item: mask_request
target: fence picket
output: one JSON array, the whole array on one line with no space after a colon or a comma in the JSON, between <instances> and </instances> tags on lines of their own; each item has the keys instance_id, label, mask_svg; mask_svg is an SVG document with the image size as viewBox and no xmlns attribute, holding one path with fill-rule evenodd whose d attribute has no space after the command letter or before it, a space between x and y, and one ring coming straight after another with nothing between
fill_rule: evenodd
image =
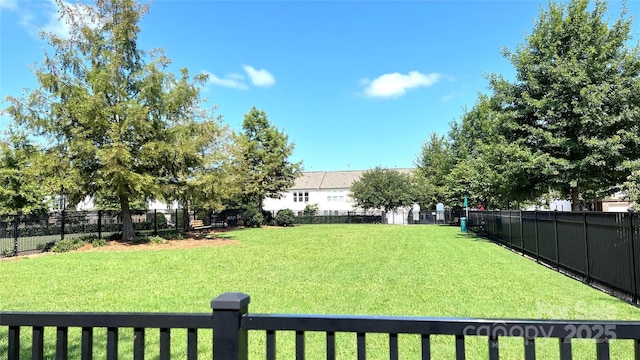
<instances>
[{"instance_id":1,"label":"fence picket","mask_svg":"<svg viewBox=\"0 0 640 360\"><path fill-rule=\"evenodd\" d=\"M466 337L485 337L488 342L489 359L499 359L499 338L497 332L523 337L525 360L535 360L535 342L537 338L555 338L559 341L560 359L565 360L572 358L571 340L575 338L591 338L596 346L597 358L603 360L610 359L609 339L614 337L621 340L630 339L634 342L635 358L640 358L640 321L534 320L429 318L377 316L256 314L248 313L249 295L237 293L226 293L211 301L213 314L101 313L40 313L0 312L0 327L8 325L8 360L18 359L20 354L19 342L21 327L32 327L32 359L44 358L44 327L57 327L56 348L56 359L66 359L67 339L69 328L82 328L82 359L91 358L91 350L94 328L107 328L106 341L107 359L118 359L118 329L133 328L134 336L134 358L143 358L145 353L145 332L150 329L160 329L160 359L169 359L171 329L176 328L188 329L188 359L197 359L197 329L213 329L213 358L248 360L248 345L247 336L250 331L266 331L266 359L276 359L276 338L279 331L290 331L295 333L295 347L296 359L305 359L305 336L307 332L324 332L326 336L326 359L336 358L335 332L356 334L358 359L365 359L367 353L366 340L367 334L387 334L389 339L389 359L399 358L399 334L415 334L421 337L422 359L430 359L430 335L454 336L456 359L466 359L465 346ZM588 329L614 329L612 333L574 331L581 328ZM534 328L543 330L532 337L521 330Z\"/></svg>"}]
</instances>

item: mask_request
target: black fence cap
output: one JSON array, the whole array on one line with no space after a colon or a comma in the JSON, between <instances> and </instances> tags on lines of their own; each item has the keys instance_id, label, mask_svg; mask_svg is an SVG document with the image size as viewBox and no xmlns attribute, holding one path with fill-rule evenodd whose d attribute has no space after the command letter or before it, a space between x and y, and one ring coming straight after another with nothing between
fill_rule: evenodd
<instances>
[{"instance_id":1,"label":"black fence cap","mask_svg":"<svg viewBox=\"0 0 640 360\"><path fill-rule=\"evenodd\" d=\"M228 292L218 296L211 301L211 308L214 310L239 310L247 306L250 302L250 296L246 294L237 292Z\"/></svg>"}]
</instances>

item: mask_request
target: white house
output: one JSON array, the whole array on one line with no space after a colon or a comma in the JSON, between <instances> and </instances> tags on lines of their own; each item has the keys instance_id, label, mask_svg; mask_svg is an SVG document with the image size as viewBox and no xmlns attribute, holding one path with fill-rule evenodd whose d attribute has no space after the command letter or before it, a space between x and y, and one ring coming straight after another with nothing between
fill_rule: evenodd
<instances>
[{"instance_id":1,"label":"white house","mask_svg":"<svg viewBox=\"0 0 640 360\"><path fill-rule=\"evenodd\" d=\"M301 176L296 179L294 186L283 193L281 199L274 199L268 198L264 200L263 209L270 211L276 211L282 209L290 209L297 213L302 212L308 204L318 204L318 215L343 215L350 211L362 211L362 209L356 208L353 200L350 195L350 188L353 183L360 178L365 171L363 170L349 170L347 171L321 171L303 172ZM404 169L394 169L402 173L409 173L411 169Z\"/></svg>"}]
</instances>

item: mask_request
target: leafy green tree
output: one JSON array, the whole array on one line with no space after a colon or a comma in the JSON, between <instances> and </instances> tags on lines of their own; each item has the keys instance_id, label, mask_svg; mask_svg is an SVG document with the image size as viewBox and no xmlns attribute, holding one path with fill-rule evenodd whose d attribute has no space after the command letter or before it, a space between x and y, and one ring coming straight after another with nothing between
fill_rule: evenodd
<instances>
[{"instance_id":1,"label":"leafy green tree","mask_svg":"<svg viewBox=\"0 0 640 360\"><path fill-rule=\"evenodd\" d=\"M615 192L631 173L632 165L640 156L640 57L638 45L631 50L627 45L631 39L632 20L626 17L626 8L611 25L605 18L607 2L599 0L592 7L589 0L573 0L565 4L550 2L547 10L541 12L533 31L514 52L505 50L505 56L515 67L517 79L511 83L496 75L491 78L492 86L503 107L501 130L515 160L525 164L510 174L512 185L516 182L529 191L528 197L537 197L553 189L571 200L573 210L580 210L580 199L603 196Z\"/></svg>"},{"instance_id":2,"label":"leafy green tree","mask_svg":"<svg viewBox=\"0 0 640 360\"><path fill-rule=\"evenodd\" d=\"M451 170L454 164L454 160L452 151L450 144L445 136L441 136L434 132L430 136L421 146L421 151L415 162L418 170L416 176L421 178L414 179L415 187L416 200L422 207L434 209L436 204L445 200L446 188L446 176Z\"/></svg>"},{"instance_id":3,"label":"leafy green tree","mask_svg":"<svg viewBox=\"0 0 640 360\"><path fill-rule=\"evenodd\" d=\"M73 8L58 0L64 19L69 23L70 35L67 39L50 33L43 34L53 49L35 71L40 86L21 99L9 98L10 105L7 111L19 125L24 125L53 144L61 145L55 150L59 158L50 157L47 162L63 162L73 173L79 189L85 196L100 193L112 193L117 197L123 216L123 240L133 239L134 233L130 210L132 199L155 198L163 193L163 184L182 179L193 169L201 165L203 158L201 150L207 147L200 140L203 129L214 126L209 113L201 109L199 87L206 79L205 75L190 76L187 69L182 69L178 77L166 70L171 61L158 50L147 53L138 47L139 20L149 8L131 0L97 0L95 6L82 5L84 13L82 17Z\"/></svg>"},{"instance_id":4,"label":"leafy green tree","mask_svg":"<svg viewBox=\"0 0 640 360\"><path fill-rule=\"evenodd\" d=\"M245 115L242 125L243 132L236 139L240 153L238 157L239 164L237 168L241 173L241 189L242 203L245 207L252 204L257 207L258 211L262 211L263 202L266 197L277 198L281 197L281 192L293 186L295 179L300 173L302 166L301 162L292 163L289 159L294 149L294 144L288 142L288 135L280 131L270 123L266 113L253 106L250 111Z\"/></svg>"},{"instance_id":5,"label":"leafy green tree","mask_svg":"<svg viewBox=\"0 0 640 360\"><path fill-rule=\"evenodd\" d=\"M45 199L47 194L42 187L37 168L39 160L42 156L38 148L29 141L26 135L14 132L10 132L6 138L0 142L0 215L7 214L28 214L47 211L48 207Z\"/></svg>"},{"instance_id":6,"label":"leafy green tree","mask_svg":"<svg viewBox=\"0 0 640 360\"><path fill-rule=\"evenodd\" d=\"M120 210L121 207L119 202L119 198L114 194L110 192L108 193L103 193L97 192L93 200L94 206L97 210ZM148 210L148 202L144 199L130 199L130 208L133 210Z\"/></svg>"},{"instance_id":7,"label":"leafy green tree","mask_svg":"<svg viewBox=\"0 0 640 360\"><path fill-rule=\"evenodd\" d=\"M178 131L180 145L173 154L172 165L176 167L171 177L162 180L160 196L167 201L178 201L181 205L184 219L189 218L189 209L206 209L216 211L223 211L227 200L239 194L239 178L237 171L232 162L236 147L231 143L228 128L214 121L204 123L199 123L194 127L185 127ZM184 231L190 230L188 221L182 223ZM195 158L192 154L198 154Z\"/></svg>"},{"instance_id":8,"label":"leafy green tree","mask_svg":"<svg viewBox=\"0 0 640 360\"><path fill-rule=\"evenodd\" d=\"M471 204L482 204L485 208L502 207L513 201L524 201L537 193L539 178L544 175L544 171L530 165L537 163L535 158L517 146L508 142L501 132L502 119L504 115L499 98L480 94L474 107L465 111L459 122L452 123L449 136L455 164L446 178L446 185L448 202L452 207L461 206L465 195Z\"/></svg>"},{"instance_id":9,"label":"leafy green tree","mask_svg":"<svg viewBox=\"0 0 640 360\"><path fill-rule=\"evenodd\" d=\"M400 173L396 170L384 169L377 167L363 173L360 179L353 183L350 190L351 196L355 201L355 205L365 210L374 209L378 209L386 211L393 211L399 207L408 206L414 203L414 197L411 179L409 174Z\"/></svg>"},{"instance_id":10,"label":"leafy green tree","mask_svg":"<svg viewBox=\"0 0 640 360\"><path fill-rule=\"evenodd\" d=\"M636 205L640 203L640 170L634 170L627 178L627 180L623 184L623 190L626 194L629 199L634 203L634 207L638 210Z\"/></svg>"},{"instance_id":11,"label":"leafy green tree","mask_svg":"<svg viewBox=\"0 0 640 360\"><path fill-rule=\"evenodd\" d=\"M231 139L231 135L227 128L216 128L216 134L212 137L204 157L203 166L197 169L196 176L191 176L185 179L191 191L191 201L193 205L199 208L212 210L218 212L223 211L233 199L238 197L241 193L241 189L242 175L240 169L236 168L234 160L239 155L239 147Z\"/></svg>"},{"instance_id":12,"label":"leafy green tree","mask_svg":"<svg viewBox=\"0 0 640 360\"><path fill-rule=\"evenodd\" d=\"M313 203L315 204L307 204L304 209L303 212L304 215L309 216L316 216L319 210L319 204L317 203Z\"/></svg>"}]
</instances>

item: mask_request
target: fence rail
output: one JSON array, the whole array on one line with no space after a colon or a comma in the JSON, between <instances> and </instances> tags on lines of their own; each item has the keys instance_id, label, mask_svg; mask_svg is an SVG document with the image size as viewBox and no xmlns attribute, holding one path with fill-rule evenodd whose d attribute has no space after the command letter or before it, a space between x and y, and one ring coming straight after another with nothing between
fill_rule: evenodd
<instances>
[{"instance_id":1,"label":"fence rail","mask_svg":"<svg viewBox=\"0 0 640 360\"><path fill-rule=\"evenodd\" d=\"M579 278L587 283L605 287L613 294L623 299L637 304L640 296L640 275L639 214L633 212L623 213L533 211L475 211L469 213L469 228L540 262Z\"/></svg>"},{"instance_id":2,"label":"fence rail","mask_svg":"<svg viewBox=\"0 0 640 360\"><path fill-rule=\"evenodd\" d=\"M542 338L557 338L560 351L559 358L563 360L572 359L572 339L593 339L595 358L605 360L610 358L609 342L613 339L631 339L634 344L635 359L640 358L640 321L587 321L439 318L375 316L252 314L248 312L249 296L241 293L224 293L211 301L212 314L146 313L44 313L0 312L0 327L8 327L8 349L0 349L0 353L5 352L9 360L18 359L30 350L30 357L35 360L47 358L66 359L68 355L69 341L68 336L69 328L81 328L82 332L80 351L82 359L93 359L94 328L106 328L106 359L118 359L119 329L132 328L134 332L133 349L133 359L145 359L145 335L149 329L158 329L160 334L159 348L159 359L170 359L172 342L171 329L187 328L186 354L188 359L196 359L198 355L198 331L204 329L213 330L213 359L248 359L248 333L263 333L266 338L266 359L276 359L276 335L281 332L295 332L295 347L296 359L305 359L305 333L310 332L324 332L326 337L326 359L336 359L335 333L354 333L358 359L365 359L367 351L366 334L380 333L388 335L389 359L398 359L398 336L402 334L420 335L421 359L431 359L431 335L454 336L456 359L466 359L465 339L470 337L483 338L487 341L488 358L492 360L499 359L499 338L521 337L525 360L536 359L536 340ZM45 328L55 328L55 347L45 346ZM31 348L24 347L21 341L22 330L31 327Z\"/></svg>"},{"instance_id":3,"label":"fence rail","mask_svg":"<svg viewBox=\"0 0 640 360\"><path fill-rule=\"evenodd\" d=\"M40 250L59 240L82 236L94 236L100 239L107 238L111 235L122 231L122 216L120 211L99 210L97 211L64 211L35 215L10 215L0 216L0 256L11 256ZM185 214L182 210L161 211L157 210L132 210L132 218L134 230L138 232L145 232L149 234L157 234L164 231L181 231L184 227L184 218L188 220L202 220L204 226L236 226L241 212L237 210L227 210L220 213L216 213L210 210L191 210Z\"/></svg>"}]
</instances>

